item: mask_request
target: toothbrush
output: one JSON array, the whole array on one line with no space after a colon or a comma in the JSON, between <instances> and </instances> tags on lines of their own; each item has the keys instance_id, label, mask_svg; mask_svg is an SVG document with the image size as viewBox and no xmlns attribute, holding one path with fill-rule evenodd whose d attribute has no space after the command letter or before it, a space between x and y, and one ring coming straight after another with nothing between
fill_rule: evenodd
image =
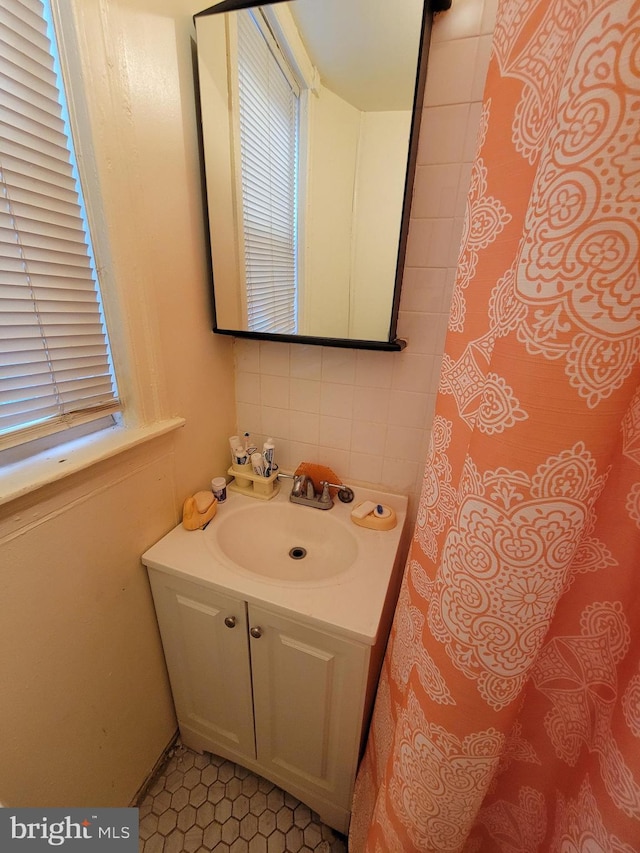
<instances>
[{"instance_id":1,"label":"toothbrush","mask_svg":"<svg viewBox=\"0 0 640 853\"><path fill-rule=\"evenodd\" d=\"M244 436L245 450L249 459L257 450L257 446L250 444L250 433L245 431Z\"/></svg>"}]
</instances>

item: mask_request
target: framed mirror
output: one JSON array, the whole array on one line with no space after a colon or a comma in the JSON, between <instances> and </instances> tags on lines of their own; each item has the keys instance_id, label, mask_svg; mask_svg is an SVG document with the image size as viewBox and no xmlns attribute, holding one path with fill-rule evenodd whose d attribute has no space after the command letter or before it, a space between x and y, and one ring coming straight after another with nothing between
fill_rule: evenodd
<instances>
[{"instance_id":1,"label":"framed mirror","mask_svg":"<svg viewBox=\"0 0 640 853\"><path fill-rule=\"evenodd\" d=\"M197 81L206 218L210 248L215 332L243 337L369 349L400 350L405 343L395 337L433 6L426 0L278 0L260 5L250 0L226 0L194 15L197 44Z\"/></svg>"}]
</instances>

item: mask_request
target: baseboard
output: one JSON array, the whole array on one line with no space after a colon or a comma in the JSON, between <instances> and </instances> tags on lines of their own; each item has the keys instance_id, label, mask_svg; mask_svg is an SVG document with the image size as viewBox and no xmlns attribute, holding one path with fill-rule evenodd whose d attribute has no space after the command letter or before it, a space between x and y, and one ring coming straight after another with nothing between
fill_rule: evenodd
<instances>
[{"instance_id":1,"label":"baseboard","mask_svg":"<svg viewBox=\"0 0 640 853\"><path fill-rule=\"evenodd\" d=\"M179 737L179 730L176 729L171 738L157 760L152 769L130 803L130 807L137 807L145 795L147 790L158 774L164 765L170 753L174 748Z\"/></svg>"}]
</instances>

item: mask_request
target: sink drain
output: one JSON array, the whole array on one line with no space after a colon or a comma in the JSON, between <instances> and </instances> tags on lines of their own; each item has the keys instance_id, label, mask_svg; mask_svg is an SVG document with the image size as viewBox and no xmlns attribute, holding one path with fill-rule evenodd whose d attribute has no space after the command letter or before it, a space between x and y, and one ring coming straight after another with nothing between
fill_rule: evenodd
<instances>
[{"instance_id":1,"label":"sink drain","mask_svg":"<svg viewBox=\"0 0 640 853\"><path fill-rule=\"evenodd\" d=\"M290 549L289 555L292 559L297 560L303 559L307 554L307 550L303 547L297 546Z\"/></svg>"}]
</instances>

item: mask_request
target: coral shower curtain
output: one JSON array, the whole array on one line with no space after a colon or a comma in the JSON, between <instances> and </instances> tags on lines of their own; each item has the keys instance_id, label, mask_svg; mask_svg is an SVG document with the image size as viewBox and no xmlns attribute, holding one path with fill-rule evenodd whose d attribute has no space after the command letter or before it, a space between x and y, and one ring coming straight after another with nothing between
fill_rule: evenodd
<instances>
[{"instance_id":1,"label":"coral shower curtain","mask_svg":"<svg viewBox=\"0 0 640 853\"><path fill-rule=\"evenodd\" d=\"M356 782L350 853L475 852L633 853L640 850L640 293L638 249L640 214L640 0L502 0L499 8L435 418L414 537L379 688L367 750Z\"/></svg>"}]
</instances>

